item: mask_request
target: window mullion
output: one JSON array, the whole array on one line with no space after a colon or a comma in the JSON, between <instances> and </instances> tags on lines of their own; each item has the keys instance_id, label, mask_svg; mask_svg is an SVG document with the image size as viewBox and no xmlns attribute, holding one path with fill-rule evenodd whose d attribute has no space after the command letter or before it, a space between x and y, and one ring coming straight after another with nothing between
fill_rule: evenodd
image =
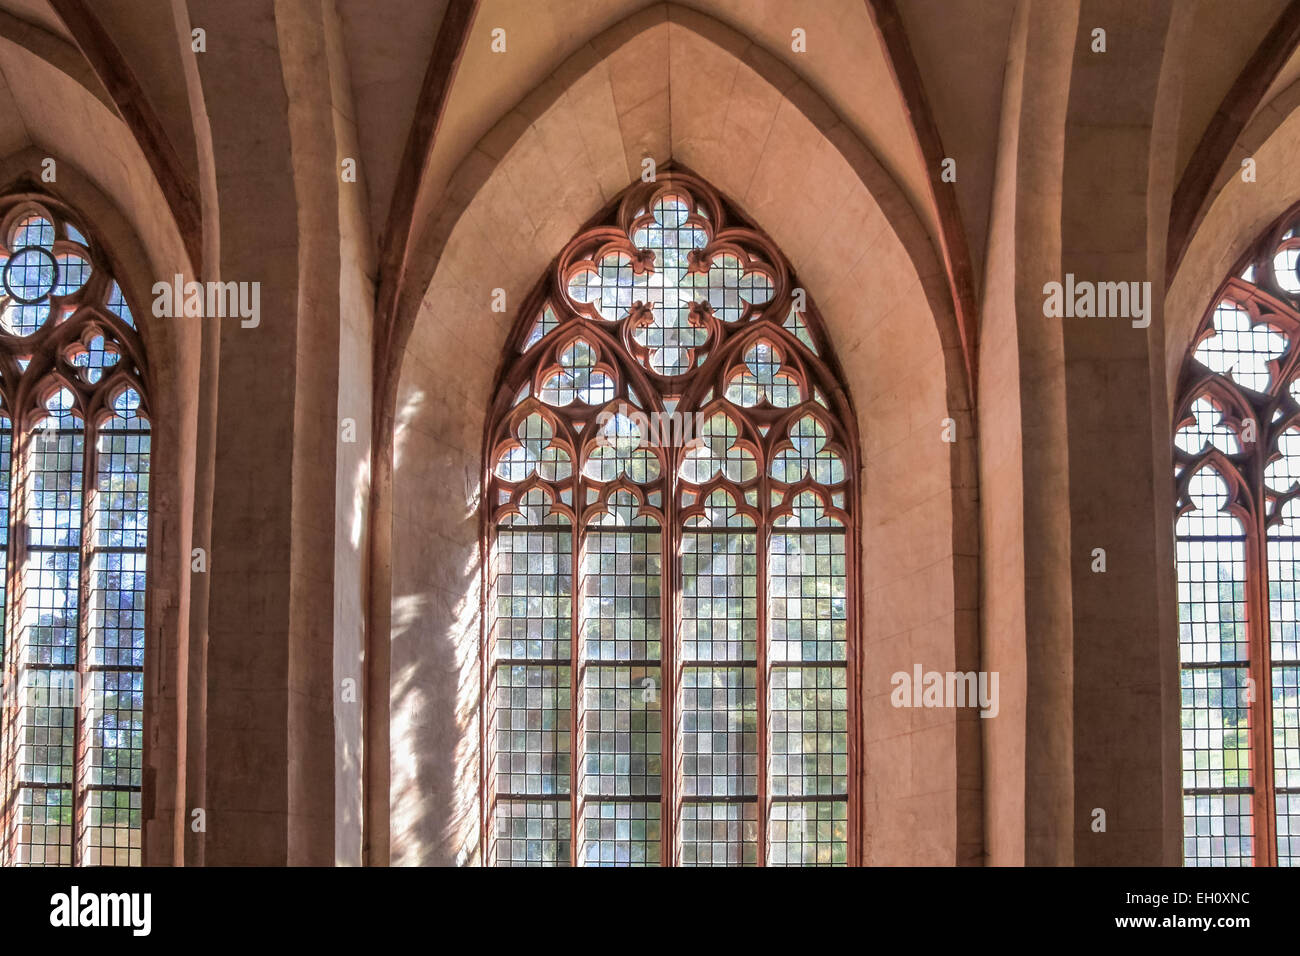
<instances>
[{"instance_id":1,"label":"window mullion","mask_svg":"<svg viewBox=\"0 0 1300 956\"><path fill-rule=\"evenodd\" d=\"M14 578L15 569L21 567L20 560L15 560L15 549L20 559L23 547L16 517L23 512L24 500L14 464L21 461L25 447L19 414L9 418L10 457L8 471L3 476L9 487L9 508L6 516L8 539L3 585L5 593L3 631L0 636L4 648L0 658L0 671L10 691L0 698L0 751L3 755L3 766L0 770L0 781L3 785L4 809L0 816L0 865L13 866L14 851L13 834L17 810L13 798L17 788L15 721L17 710L17 675L13 668L14 646L10 638L15 632L17 603L21 590Z\"/></svg>"},{"instance_id":2,"label":"window mullion","mask_svg":"<svg viewBox=\"0 0 1300 956\"><path fill-rule=\"evenodd\" d=\"M849 811L848 866L864 866L866 861L862 857L862 818L863 732L861 721L862 691L862 674L856 649L862 647L861 623L858 612L861 581L859 558L861 553L860 528L858 521L852 521L846 529L846 553L845 558L848 631L845 638L850 642L846 649L847 667L849 746L847 786ZM846 501L857 503L858 483L861 479L860 465L855 454L852 473L854 477L848 488Z\"/></svg>"},{"instance_id":3,"label":"window mullion","mask_svg":"<svg viewBox=\"0 0 1300 956\"><path fill-rule=\"evenodd\" d=\"M8 720L6 739L6 828L5 839L7 854L6 865L21 865L21 843L22 809L20 795L25 783L22 772L23 722L27 709L24 695L30 691L23 683L23 658L26 654L30 635L23 628L22 621L27 609L34 600L39 604L39 598L28 586L27 570L34 556L30 530L34 508L33 479L40 410L33 410L14 418L14 454L11 466L13 495L11 500L12 524L15 533L11 537L11 549L17 550L13 556L14 586L9 608L11 640L9 644L6 664L13 686L12 701L6 708ZM29 667L26 677L30 682L32 671Z\"/></svg>"},{"instance_id":4,"label":"window mullion","mask_svg":"<svg viewBox=\"0 0 1300 956\"><path fill-rule=\"evenodd\" d=\"M88 686L89 618L86 612L90 595L90 576L87 558L91 533L90 522L95 508L91 498L96 492L97 456L94 429L88 415L82 422L82 483L78 569L77 636L76 666L74 683L76 736L74 746L72 787L73 851L73 866L81 866L85 850L84 837L88 823L85 796L87 792L85 785L89 775L90 709L86 705L88 695L93 694L93 687Z\"/></svg>"},{"instance_id":5,"label":"window mullion","mask_svg":"<svg viewBox=\"0 0 1300 956\"><path fill-rule=\"evenodd\" d=\"M756 740L757 866L765 868L767 859L767 843L770 809L768 788L768 755L770 744L769 738L768 691L769 687L767 581L771 532L771 504L766 472L766 462L759 460L761 468L757 485L758 491L759 518L756 533L756 687L757 729Z\"/></svg>"},{"instance_id":6,"label":"window mullion","mask_svg":"<svg viewBox=\"0 0 1300 956\"><path fill-rule=\"evenodd\" d=\"M1253 858L1256 866L1276 866L1277 860L1275 778L1273 752L1272 685L1270 660L1270 620L1267 503L1264 481L1263 449L1257 448L1251 475L1256 504L1254 520L1247 536L1254 541L1248 555L1247 576L1252 583L1247 592L1247 598L1254 606L1247 610L1248 645L1250 657L1249 672L1257 689L1251 708L1253 807L1255 838Z\"/></svg>"},{"instance_id":7,"label":"window mullion","mask_svg":"<svg viewBox=\"0 0 1300 956\"><path fill-rule=\"evenodd\" d=\"M663 521L661 539L661 565L665 586L660 587L661 609L661 681L663 685L660 692L662 765L661 770L661 866L677 866L680 862L677 850L678 817L681 805L679 776L676 771L676 758L678 751L676 708L678 690L677 655L681 585L679 552L683 534L678 524L677 490L678 484L676 455L670 452L666 454L670 464L662 479Z\"/></svg>"},{"instance_id":8,"label":"window mullion","mask_svg":"<svg viewBox=\"0 0 1300 956\"><path fill-rule=\"evenodd\" d=\"M583 612L580 589L581 575L581 561L589 530L582 514L585 489L580 470L576 466L573 478L573 515L571 541L571 577L569 603L569 613L571 629L570 648L570 818L569 863L572 868L579 865L579 850L582 839L581 823L580 760L582 756L579 699L583 691L583 681L580 630L580 619Z\"/></svg>"},{"instance_id":9,"label":"window mullion","mask_svg":"<svg viewBox=\"0 0 1300 956\"><path fill-rule=\"evenodd\" d=\"M609 712L608 695L621 702L631 693L629 665L650 667L653 655L623 660L618 649L630 605L637 635L655 609L643 598L648 587L658 587L660 690L653 716L644 697L631 719L660 722L659 865L767 863L773 786L772 661L782 659L768 643L772 533L764 518L774 506L746 498L768 490L768 474L753 470L771 426L794 400L817 401L828 417L837 414L823 397L793 383L805 374L829 375L797 312L781 293L791 270L767 239L743 224L728 227L729 208L703 183L674 173L674 186L634 187L620 202L617 222L585 231L570 242L525 308L500 385L491 432L495 474L509 487L529 479L534 470L571 475L575 536L571 546L570 863L608 862L607 824L613 817L615 835L648 823L656 807L621 792L623 774L583 766L614 751L616 769L628 748L618 741L627 716ZM609 532L588 522L596 490L652 506L661 522L659 556L651 551L640 528ZM700 498L708 488L726 498L711 505L743 516L715 524ZM583 424L617 441L584 458ZM813 433L790 433L792 449L827 440L829 432L812 421ZM818 467L839 474L843 449L837 446ZM661 581L642 583L641 565L657 559ZM549 452L551 439L563 430L573 452ZM614 658L596 628L614 628ZM688 539L681 515L700 513ZM666 449L652 463L643 443ZM836 410L852 413L835 387ZM771 326L760 342L749 328ZM670 441L657 438L659 427L669 428ZM611 779L618 799L605 800ZM637 776L635 797L648 791ZM638 763L646 744L632 745ZM613 848L618 862L626 835ZM612 743L606 720L615 720Z\"/></svg>"}]
</instances>

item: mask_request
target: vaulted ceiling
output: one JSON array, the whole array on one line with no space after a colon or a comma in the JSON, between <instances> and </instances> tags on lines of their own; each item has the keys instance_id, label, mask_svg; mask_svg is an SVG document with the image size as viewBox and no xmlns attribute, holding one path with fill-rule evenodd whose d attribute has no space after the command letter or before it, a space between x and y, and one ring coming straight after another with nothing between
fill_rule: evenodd
<instances>
[{"instance_id":1,"label":"vaulted ceiling","mask_svg":"<svg viewBox=\"0 0 1300 956\"><path fill-rule=\"evenodd\" d=\"M976 288L980 280L990 211L1009 35L1018 0L821 0L814 4L777 0L682 0L681 6L704 13L752 40L754 55L773 59L812 88L874 153L912 205L937 247L963 244ZM437 207L454 170L499 119L584 46L649 5L640 0L481 0L461 44L438 39L453 5L444 0L333 0L347 63L374 241L383 243L395 196L412 196L412 231ZM77 46L85 41L64 22L70 11L89 10L145 95L185 177L197 183L200 165L191 100L184 77L188 28L224 18L271 17L271 0L223 2L199 0L0 0L0 154L35 145L67 152L77 130L92 129L101 148L127 153L136 148L122 129L120 111ZM1233 85L1276 23L1296 5L1285 0L1188 0L1185 63L1181 72L1175 167L1181 177ZM403 163L434 51L464 50L452 72L435 132L414 165ZM957 160L956 217L946 216L931 187L935 148ZM1248 105L1256 113L1300 79L1300 55L1292 55L1274 75L1263 98ZM891 44L881 40L891 14L902 27ZM494 30L505 30L507 55L492 52ZM792 30L804 30L806 49L792 50ZM402 176L419 178L406 194L397 191ZM932 143L916 132L928 123L938 135ZM104 186L125 189L126 173ZM1094 4L1083 3L1081 31ZM1126 37L1114 34L1108 42L1119 47ZM920 83L908 88L909 69Z\"/></svg>"}]
</instances>

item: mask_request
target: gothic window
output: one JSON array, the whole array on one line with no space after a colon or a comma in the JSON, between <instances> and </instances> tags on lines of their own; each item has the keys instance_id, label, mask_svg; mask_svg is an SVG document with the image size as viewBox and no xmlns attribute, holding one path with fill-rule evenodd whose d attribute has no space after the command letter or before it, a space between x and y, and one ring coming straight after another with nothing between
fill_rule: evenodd
<instances>
[{"instance_id":1,"label":"gothic window","mask_svg":"<svg viewBox=\"0 0 1300 956\"><path fill-rule=\"evenodd\" d=\"M1176 532L1180 634L1184 847L1186 865L1292 865L1300 863L1300 400L1300 269L1300 208L1279 220L1259 241L1218 292L1195 339L1180 380L1174 440L1178 508Z\"/></svg>"},{"instance_id":2,"label":"gothic window","mask_svg":"<svg viewBox=\"0 0 1300 956\"><path fill-rule=\"evenodd\" d=\"M130 310L97 242L70 211L50 199L16 195L0 204L0 539L5 572L0 609L3 631L3 706L0 710L4 797L0 859L8 865L124 865L141 863L142 714L150 442L142 347Z\"/></svg>"},{"instance_id":3,"label":"gothic window","mask_svg":"<svg viewBox=\"0 0 1300 956\"><path fill-rule=\"evenodd\" d=\"M678 173L629 190L608 220L573 239L526 305L514 333L490 418L487 446L484 820L489 862L496 865L842 865L854 861L857 847L856 543L857 456L853 415L814 307L771 240L746 225L702 181Z\"/></svg>"}]
</instances>

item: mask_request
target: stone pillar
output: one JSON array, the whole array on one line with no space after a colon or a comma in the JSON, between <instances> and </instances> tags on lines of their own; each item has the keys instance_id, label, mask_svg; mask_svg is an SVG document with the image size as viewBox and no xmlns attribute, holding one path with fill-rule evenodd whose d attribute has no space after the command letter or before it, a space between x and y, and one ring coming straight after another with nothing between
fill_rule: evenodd
<instances>
[{"instance_id":1,"label":"stone pillar","mask_svg":"<svg viewBox=\"0 0 1300 956\"><path fill-rule=\"evenodd\" d=\"M260 283L259 324L228 318L221 321L209 574L206 758L207 830L204 847L206 864L330 864L334 859L333 633L340 290L338 187L331 92L321 5L243 0L190 0L190 22L206 30L206 52L195 54L211 126L220 226L220 273L224 281Z\"/></svg>"},{"instance_id":2,"label":"stone pillar","mask_svg":"<svg viewBox=\"0 0 1300 956\"><path fill-rule=\"evenodd\" d=\"M1159 613L1160 601L1172 601L1172 462L1163 379L1162 314L1166 218L1150 219L1152 146L1157 97L1173 4L1167 1L1134 6L1115 0L1084 0L1080 14L1066 134L1062 214L1062 272L1082 281L1139 284L1146 317L1064 318L1065 375L1069 420L1069 493L1073 635L1074 863L1082 865L1158 865L1165 860L1166 804L1163 688L1177 638L1173 615ZM1107 29L1107 52L1093 52L1093 28ZM1044 489L1057 503L1067 500L1048 487ZM1106 571L1097 570L1103 550Z\"/></svg>"}]
</instances>

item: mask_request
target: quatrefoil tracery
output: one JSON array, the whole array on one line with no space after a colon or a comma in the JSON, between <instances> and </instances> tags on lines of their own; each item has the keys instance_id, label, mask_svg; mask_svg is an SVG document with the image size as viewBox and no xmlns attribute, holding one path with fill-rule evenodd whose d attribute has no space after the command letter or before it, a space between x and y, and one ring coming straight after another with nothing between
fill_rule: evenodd
<instances>
[{"instance_id":1,"label":"quatrefoil tracery","mask_svg":"<svg viewBox=\"0 0 1300 956\"><path fill-rule=\"evenodd\" d=\"M715 195L688 177L673 177L655 186L633 188L621 203L616 224L593 227L570 242L515 333L516 364L503 381L493 463L498 498L510 499L531 482L546 484L557 500L583 499L588 510L620 488L700 522L721 484L732 490L743 514L785 515L793 528L808 520L825 527L826 513L844 517L849 450L834 420L853 413L835 376L817 352L821 331L777 251L756 231L727 225L727 212ZM825 484L827 495L806 494L818 482ZM816 502L829 511L810 512Z\"/></svg>"},{"instance_id":2,"label":"quatrefoil tracery","mask_svg":"<svg viewBox=\"0 0 1300 956\"><path fill-rule=\"evenodd\" d=\"M1243 264L1226 280L1202 321L1181 386L1180 412L1174 430L1175 471L1184 519L1201 512L1193 504L1193 484L1202 489L1202 505L1207 508L1211 476L1230 490L1227 509L1261 531L1300 515L1300 369L1294 343L1300 331L1300 239L1297 210L1293 210L1255 245Z\"/></svg>"},{"instance_id":3,"label":"quatrefoil tracery","mask_svg":"<svg viewBox=\"0 0 1300 956\"><path fill-rule=\"evenodd\" d=\"M695 177L673 173L656 184L633 185L608 221L586 229L570 242L528 300L510 339L508 362L496 384L486 446L492 455L485 496L494 508L485 530L496 570L542 569L540 581L515 579L512 586L529 588L509 616L485 614L483 674L505 674L502 656L522 657L518 646L563 661L661 663L654 670L667 680L671 661L753 662L769 634L774 662L818 661L818 670L751 668L750 696L779 701L817 686L819 714L842 714L836 727L855 727L848 638L855 626L856 537L846 532L856 503L852 411L816 314L778 250L754 228L728 225L732 209ZM543 691L579 700L591 687L577 667L555 676ZM556 773L551 792L588 793L581 767L594 753L589 747L568 773ZM513 774L503 785L498 774L493 795L518 800L533 784ZM551 631L532 609L531 594L557 595ZM486 728L488 742L520 727L499 720ZM853 746L834 743L834 761L843 766ZM540 752L532 744L510 748L511 759ZM696 671L679 668L684 696ZM836 484L819 488L813 477L831 478ZM570 862L584 857L574 841ZM791 792L775 781L772 794ZM768 471L779 460L780 478Z\"/></svg>"},{"instance_id":4,"label":"quatrefoil tracery","mask_svg":"<svg viewBox=\"0 0 1300 956\"><path fill-rule=\"evenodd\" d=\"M77 370L79 377L89 385L96 385L110 371L117 365L121 358L119 347L112 341L106 339L103 333L91 325L84 330L80 338L64 347L63 358L72 367Z\"/></svg>"},{"instance_id":5,"label":"quatrefoil tracery","mask_svg":"<svg viewBox=\"0 0 1300 956\"><path fill-rule=\"evenodd\" d=\"M0 356L0 387L5 407L22 410L20 418L44 418L44 397L53 389L69 388L81 413L107 424L148 418L147 403L142 399L145 365L131 310L98 249L73 222L70 213L54 199L22 197L11 201L0 213L0 339L5 340ZM121 417L124 388L134 397L137 405Z\"/></svg>"},{"instance_id":6,"label":"quatrefoil tracery","mask_svg":"<svg viewBox=\"0 0 1300 956\"><path fill-rule=\"evenodd\" d=\"M89 251L80 233L33 203L11 212L0 246L0 293L3 297L3 306L0 310L0 327L11 334L25 336L33 334L48 322L56 311L56 300L73 297L85 287L93 271Z\"/></svg>"},{"instance_id":7,"label":"quatrefoil tracery","mask_svg":"<svg viewBox=\"0 0 1300 956\"><path fill-rule=\"evenodd\" d=\"M610 323L627 319L629 338L637 358L647 369L666 378L690 373L702 359L705 348L719 336L718 323L736 324L772 300L776 292L776 270L734 241L716 241L709 219L692 210L689 194L683 190L663 192L653 198L646 212L634 219L625 236L605 244L565 268L564 290L580 311Z\"/></svg>"},{"instance_id":8,"label":"quatrefoil tracery","mask_svg":"<svg viewBox=\"0 0 1300 956\"><path fill-rule=\"evenodd\" d=\"M1196 360L1215 373L1229 378L1240 386L1262 393L1268 392L1272 382L1275 364L1288 348L1289 340L1286 334L1266 321L1256 303L1235 301L1225 296L1214 310L1210 333L1199 342L1194 354Z\"/></svg>"}]
</instances>

